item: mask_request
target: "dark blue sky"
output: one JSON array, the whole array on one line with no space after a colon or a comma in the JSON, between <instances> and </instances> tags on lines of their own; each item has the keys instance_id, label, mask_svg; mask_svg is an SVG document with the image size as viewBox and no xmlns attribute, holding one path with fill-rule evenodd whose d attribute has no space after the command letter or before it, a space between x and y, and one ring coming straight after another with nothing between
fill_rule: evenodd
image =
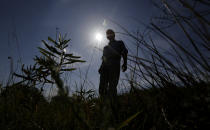
<instances>
[{"instance_id":1,"label":"dark blue sky","mask_svg":"<svg viewBox=\"0 0 210 130\"><path fill-rule=\"evenodd\" d=\"M73 52L77 55L80 55L88 62L81 66L81 70L85 71L89 63L92 55L94 55L89 75L89 79L97 86L99 78L97 71L100 64L100 60L101 52L94 50L95 43L94 36L95 32L100 31L103 35L106 28L111 28L118 32L122 30L113 23L109 21L109 19L113 20L127 28L130 31L134 31L142 27L132 18L137 18L145 23L149 23L151 17L157 14L156 8L152 6L150 0L0 0L0 50L1 54L0 57L1 61L0 68L0 80L6 80L9 72L9 64L8 55L14 58L15 68L20 56L23 63L28 65L33 63L33 57L38 54L37 46L41 46L41 40L47 39L48 36L55 38L56 26L62 34L68 33L68 37L72 39L71 48L67 51ZM126 46L129 48L130 44L125 37L117 35L117 39L121 39L125 41ZM108 42L105 38L100 48ZM16 36L19 41L15 40ZM106 25L103 24L105 20Z\"/></svg>"}]
</instances>

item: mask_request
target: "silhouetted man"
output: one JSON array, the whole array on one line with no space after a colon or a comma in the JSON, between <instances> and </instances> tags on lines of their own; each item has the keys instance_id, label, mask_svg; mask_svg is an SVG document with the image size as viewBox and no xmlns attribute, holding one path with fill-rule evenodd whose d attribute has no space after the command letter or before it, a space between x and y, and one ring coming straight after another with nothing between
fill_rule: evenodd
<instances>
[{"instance_id":1,"label":"silhouetted man","mask_svg":"<svg viewBox=\"0 0 210 130\"><path fill-rule=\"evenodd\" d=\"M109 41L108 45L105 46L103 50L102 63L100 69L99 68L100 78L99 93L101 97L108 96L111 98L114 98L117 94L117 85L119 80L120 72L120 65L121 57L123 57L123 60L124 62L122 66L122 70L124 73L127 69L127 55L128 51L125 46L123 42L124 41L119 41L115 40L115 34L113 30L109 29L106 32L107 38Z\"/></svg>"}]
</instances>

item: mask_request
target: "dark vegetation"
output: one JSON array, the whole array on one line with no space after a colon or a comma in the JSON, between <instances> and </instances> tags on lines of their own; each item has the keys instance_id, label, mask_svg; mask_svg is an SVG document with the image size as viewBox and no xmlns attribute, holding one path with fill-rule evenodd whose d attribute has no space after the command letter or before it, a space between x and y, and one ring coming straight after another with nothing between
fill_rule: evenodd
<instances>
[{"instance_id":1,"label":"dark vegetation","mask_svg":"<svg viewBox=\"0 0 210 130\"><path fill-rule=\"evenodd\" d=\"M163 1L160 3L153 3L163 12L161 17L154 18L149 26L146 26L145 32L131 33L122 27L124 31L123 34L129 37L134 41L133 45L136 46L136 51L129 54L129 63L130 75L128 75L126 80L129 84L130 92L118 95L117 100L114 105L118 109L114 113L112 109L113 104L96 96L92 90L86 91L82 89L69 97L67 86L66 88L61 77L64 72L74 70L71 65L77 62L83 62L80 57L69 54L64 51L70 41L60 35L57 41L49 37L48 40L50 43L43 41L45 48L39 48L41 55L34 58L35 65L27 67L22 66L22 74L13 74L22 80L6 86L0 85L0 129L105 129L112 127L119 129L138 129L153 130L157 129L161 130L166 129L206 129L210 128L210 76L209 54L210 49L209 18L209 10L202 10L196 7L206 7L202 9L209 9L210 3L206 0L194 0L192 1L178 0L173 2ZM43 95L43 90L38 88L40 84L54 84L58 89L57 95L48 100ZM161 42L167 43L169 49L165 50L161 49L157 46L160 41L156 41L154 37L161 39ZM181 34L183 39L175 37L176 31Z\"/></svg>"}]
</instances>

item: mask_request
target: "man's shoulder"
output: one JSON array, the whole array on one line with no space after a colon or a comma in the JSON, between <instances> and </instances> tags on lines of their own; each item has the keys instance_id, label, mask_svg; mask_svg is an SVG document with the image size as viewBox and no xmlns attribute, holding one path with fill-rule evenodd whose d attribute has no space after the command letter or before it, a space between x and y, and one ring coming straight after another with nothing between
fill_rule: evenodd
<instances>
[{"instance_id":1,"label":"man's shoulder","mask_svg":"<svg viewBox=\"0 0 210 130\"><path fill-rule=\"evenodd\" d=\"M118 40L117 43L119 44L117 44L120 48L124 48L125 46L124 42L122 40Z\"/></svg>"},{"instance_id":2,"label":"man's shoulder","mask_svg":"<svg viewBox=\"0 0 210 130\"><path fill-rule=\"evenodd\" d=\"M122 47L121 48L125 46L124 42L121 40L116 41L118 42L118 46Z\"/></svg>"},{"instance_id":3,"label":"man's shoulder","mask_svg":"<svg viewBox=\"0 0 210 130\"><path fill-rule=\"evenodd\" d=\"M124 44L125 43L121 40L116 40L116 42L120 44Z\"/></svg>"},{"instance_id":4,"label":"man's shoulder","mask_svg":"<svg viewBox=\"0 0 210 130\"><path fill-rule=\"evenodd\" d=\"M107 49L111 47L120 47L120 48L124 46L124 42L121 40L117 40L109 44L104 46L104 49Z\"/></svg>"}]
</instances>

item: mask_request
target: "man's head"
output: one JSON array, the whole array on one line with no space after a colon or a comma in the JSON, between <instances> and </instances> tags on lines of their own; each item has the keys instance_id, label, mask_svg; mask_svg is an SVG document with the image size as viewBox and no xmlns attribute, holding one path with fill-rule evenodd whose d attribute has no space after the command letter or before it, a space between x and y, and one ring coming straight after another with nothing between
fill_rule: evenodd
<instances>
[{"instance_id":1,"label":"man's head","mask_svg":"<svg viewBox=\"0 0 210 130\"><path fill-rule=\"evenodd\" d=\"M106 31L107 39L111 41L114 40L115 40L115 34L113 30L111 29L109 29Z\"/></svg>"}]
</instances>

